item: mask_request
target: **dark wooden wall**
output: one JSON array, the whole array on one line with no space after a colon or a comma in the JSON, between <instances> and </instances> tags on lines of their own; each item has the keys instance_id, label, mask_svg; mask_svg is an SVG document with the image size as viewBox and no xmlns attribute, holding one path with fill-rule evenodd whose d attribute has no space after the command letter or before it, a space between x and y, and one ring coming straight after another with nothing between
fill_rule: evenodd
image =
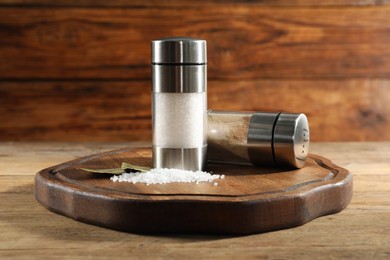
<instances>
[{"instance_id":1,"label":"dark wooden wall","mask_svg":"<svg viewBox=\"0 0 390 260\"><path fill-rule=\"evenodd\" d=\"M205 38L208 42L208 89L209 109L303 112L309 116L312 141L390 140L390 1L360 0L323 1L307 0L255 0L251 1L215 0L210 1L174 0L167 1L149 0L126 1L122 0L79 1L71 0L0 0L0 140L97 141L151 141L151 104L150 41L157 38L178 35Z\"/></svg>"}]
</instances>

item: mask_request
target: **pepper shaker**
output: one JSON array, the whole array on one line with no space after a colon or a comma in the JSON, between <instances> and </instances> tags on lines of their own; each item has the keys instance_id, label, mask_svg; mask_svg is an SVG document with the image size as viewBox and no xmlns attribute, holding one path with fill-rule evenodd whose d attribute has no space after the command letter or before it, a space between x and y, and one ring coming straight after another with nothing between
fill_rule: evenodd
<instances>
[{"instance_id":1,"label":"pepper shaker","mask_svg":"<svg viewBox=\"0 0 390 260\"><path fill-rule=\"evenodd\" d=\"M308 154L310 137L307 117L303 114L280 113L260 112L246 112L218 111L208 110L208 160L215 162L277 166L285 166L289 167L300 168L304 166Z\"/></svg>"}]
</instances>

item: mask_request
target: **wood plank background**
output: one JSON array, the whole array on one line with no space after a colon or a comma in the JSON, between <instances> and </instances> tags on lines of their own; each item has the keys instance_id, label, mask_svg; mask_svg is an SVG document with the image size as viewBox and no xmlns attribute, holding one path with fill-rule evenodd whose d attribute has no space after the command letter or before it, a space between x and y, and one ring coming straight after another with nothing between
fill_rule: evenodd
<instances>
[{"instance_id":1,"label":"wood plank background","mask_svg":"<svg viewBox=\"0 0 390 260\"><path fill-rule=\"evenodd\" d=\"M151 141L151 104L150 41L157 38L176 35L199 37L208 40L208 89L209 109L303 112L309 116L312 141L363 141L390 140L390 10L389 1L309 1L236 1L228 0L198 1L159 1L155 0L135 1L109 0L89 1L5 0L0 0L0 140L23 141Z\"/></svg>"}]
</instances>

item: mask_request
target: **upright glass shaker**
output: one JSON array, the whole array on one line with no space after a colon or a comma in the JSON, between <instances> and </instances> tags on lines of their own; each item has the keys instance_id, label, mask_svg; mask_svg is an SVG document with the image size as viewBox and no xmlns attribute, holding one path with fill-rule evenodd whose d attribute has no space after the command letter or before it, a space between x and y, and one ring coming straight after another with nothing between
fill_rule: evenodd
<instances>
[{"instance_id":1,"label":"upright glass shaker","mask_svg":"<svg viewBox=\"0 0 390 260\"><path fill-rule=\"evenodd\" d=\"M153 133L153 163L155 168L172 168L196 171L204 168L206 162L207 144L207 69L206 40L183 37L174 37L152 41L152 111Z\"/></svg>"}]
</instances>

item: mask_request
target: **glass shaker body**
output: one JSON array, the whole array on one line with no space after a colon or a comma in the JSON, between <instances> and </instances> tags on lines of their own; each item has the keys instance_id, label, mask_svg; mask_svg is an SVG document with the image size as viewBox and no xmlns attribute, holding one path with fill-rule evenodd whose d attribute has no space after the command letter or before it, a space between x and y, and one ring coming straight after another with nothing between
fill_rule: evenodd
<instances>
[{"instance_id":1,"label":"glass shaker body","mask_svg":"<svg viewBox=\"0 0 390 260\"><path fill-rule=\"evenodd\" d=\"M208 142L209 146L208 153L208 160L214 161L241 163L246 164L250 162L248 151L248 142L247 138L249 123L252 115L244 112L216 111L209 110L208 115Z\"/></svg>"},{"instance_id":2,"label":"glass shaker body","mask_svg":"<svg viewBox=\"0 0 390 260\"><path fill-rule=\"evenodd\" d=\"M196 171L204 168L206 162L207 146L207 83L206 44L204 40L190 38L176 37L152 41L152 110L153 132L153 162L155 168L172 168Z\"/></svg>"}]
</instances>

